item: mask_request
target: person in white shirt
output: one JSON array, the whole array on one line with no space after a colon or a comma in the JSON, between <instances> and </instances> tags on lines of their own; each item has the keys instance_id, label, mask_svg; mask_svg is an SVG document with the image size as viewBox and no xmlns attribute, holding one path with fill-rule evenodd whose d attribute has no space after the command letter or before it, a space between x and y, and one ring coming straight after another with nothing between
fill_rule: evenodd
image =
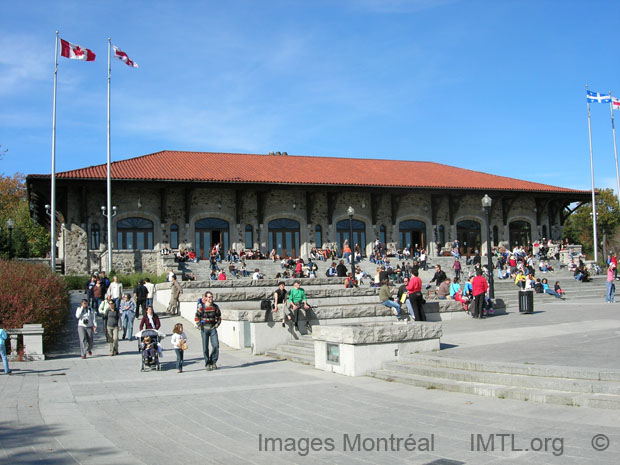
<instances>
[{"instance_id":1,"label":"person in white shirt","mask_svg":"<svg viewBox=\"0 0 620 465\"><path fill-rule=\"evenodd\" d=\"M148 292L146 302L147 307L151 306L152 308L153 304L154 294L155 290L155 286L154 284L150 282L150 278L146 277L145 280L144 286L146 287Z\"/></svg>"},{"instance_id":2,"label":"person in white shirt","mask_svg":"<svg viewBox=\"0 0 620 465\"><path fill-rule=\"evenodd\" d=\"M110 285L106 293L106 297L112 300L115 304L115 308L119 309L120 307L121 300L123 293L123 285L119 281L117 276L114 276L113 281Z\"/></svg>"},{"instance_id":3,"label":"person in white shirt","mask_svg":"<svg viewBox=\"0 0 620 465\"><path fill-rule=\"evenodd\" d=\"M97 324L94 310L89 308L87 299L83 299L80 306L76 310L75 316L78 320L78 332L80 344L81 358L85 359L87 354L92 356L93 338L97 328Z\"/></svg>"},{"instance_id":4,"label":"person in white shirt","mask_svg":"<svg viewBox=\"0 0 620 465\"><path fill-rule=\"evenodd\" d=\"M183 325L180 323L176 323L173 329L173 333L171 339L171 344L175 352L177 357L176 362L177 374L182 372L184 349L183 348L184 344L186 346L187 339L186 335L183 330Z\"/></svg>"}]
</instances>

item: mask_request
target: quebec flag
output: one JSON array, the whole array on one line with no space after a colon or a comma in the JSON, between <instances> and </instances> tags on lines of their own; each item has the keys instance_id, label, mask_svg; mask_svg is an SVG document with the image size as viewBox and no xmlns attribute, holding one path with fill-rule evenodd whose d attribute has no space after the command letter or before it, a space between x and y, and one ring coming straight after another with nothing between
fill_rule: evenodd
<instances>
[{"instance_id":1,"label":"quebec flag","mask_svg":"<svg viewBox=\"0 0 620 465\"><path fill-rule=\"evenodd\" d=\"M608 94L600 94L600 93L587 90L587 96L586 94L587 103L610 103L611 101L611 96Z\"/></svg>"}]
</instances>

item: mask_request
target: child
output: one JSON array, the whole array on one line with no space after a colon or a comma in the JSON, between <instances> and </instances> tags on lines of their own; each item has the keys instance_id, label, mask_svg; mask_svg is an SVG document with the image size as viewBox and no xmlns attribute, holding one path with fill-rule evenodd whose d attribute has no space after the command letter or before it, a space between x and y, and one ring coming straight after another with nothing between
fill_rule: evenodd
<instances>
[{"instance_id":1,"label":"child","mask_svg":"<svg viewBox=\"0 0 620 465\"><path fill-rule=\"evenodd\" d=\"M555 292L562 296L564 296L565 292L564 291L560 286L560 285L559 281L556 281L554 288Z\"/></svg>"},{"instance_id":2,"label":"child","mask_svg":"<svg viewBox=\"0 0 620 465\"><path fill-rule=\"evenodd\" d=\"M0 320L0 355L2 359L5 374L10 374L11 370L9 369L8 358L6 351L6 346L5 344L8 336L6 332L2 327L2 323Z\"/></svg>"},{"instance_id":3,"label":"child","mask_svg":"<svg viewBox=\"0 0 620 465\"><path fill-rule=\"evenodd\" d=\"M177 374L182 372L184 349L182 348L184 344L186 344L187 339L185 334L183 330L183 325L180 323L176 323L173 329L173 334L171 338L171 343L176 353L177 361L176 360Z\"/></svg>"},{"instance_id":4,"label":"child","mask_svg":"<svg viewBox=\"0 0 620 465\"><path fill-rule=\"evenodd\" d=\"M144 355L147 359L149 361L153 360L155 356L155 345L151 340L150 336L145 336L143 342L144 350L143 348Z\"/></svg>"}]
</instances>

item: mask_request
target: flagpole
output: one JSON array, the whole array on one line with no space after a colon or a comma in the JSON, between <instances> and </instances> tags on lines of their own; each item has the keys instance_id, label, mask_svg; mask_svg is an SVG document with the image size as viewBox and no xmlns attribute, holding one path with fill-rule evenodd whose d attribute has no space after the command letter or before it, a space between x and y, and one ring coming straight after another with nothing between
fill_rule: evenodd
<instances>
[{"instance_id":1,"label":"flagpole","mask_svg":"<svg viewBox=\"0 0 620 465\"><path fill-rule=\"evenodd\" d=\"M593 241L594 259L596 264L598 264L597 237L597 221L596 210L595 195L594 180L593 157L592 143L591 128L591 123L590 106L587 100L588 125L589 135L590 163L591 165L591 183L592 205L593 234ZM586 91L588 90L588 86L586 83Z\"/></svg>"},{"instance_id":2,"label":"flagpole","mask_svg":"<svg viewBox=\"0 0 620 465\"><path fill-rule=\"evenodd\" d=\"M613 97L611 91L609 92L610 98L610 109L611 117L612 131L614 147L615 161L616 166L617 184L617 195L620 206L620 173L618 161L617 148L615 130L614 116L613 105Z\"/></svg>"},{"instance_id":3,"label":"flagpole","mask_svg":"<svg viewBox=\"0 0 620 465\"><path fill-rule=\"evenodd\" d=\"M108 38L108 65L107 88L107 232L108 264L108 273L112 272L112 217L111 182L111 152L110 129L110 93L111 71L111 38Z\"/></svg>"},{"instance_id":4,"label":"flagpole","mask_svg":"<svg viewBox=\"0 0 620 465\"><path fill-rule=\"evenodd\" d=\"M57 84L58 62L58 53L59 31L56 31L55 46L55 61L54 74L53 97L53 111L52 134L52 146L51 169L51 188L50 223L51 247L50 254L50 262L51 270L55 273L56 267L56 226L55 222L56 216L56 194L55 163L56 141L56 106Z\"/></svg>"}]
</instances>

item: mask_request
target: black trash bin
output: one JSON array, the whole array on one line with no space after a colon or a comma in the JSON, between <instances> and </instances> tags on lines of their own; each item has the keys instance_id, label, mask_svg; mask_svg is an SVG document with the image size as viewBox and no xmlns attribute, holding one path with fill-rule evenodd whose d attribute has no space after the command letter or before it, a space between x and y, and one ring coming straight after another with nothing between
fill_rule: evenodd
<instances>
[{"instance_id":1,"label":"black trash bin","mask_svg":"<svg viewBox=\"0 0 620 465\"><path fill-rule=\"evenodd\" d=\"M534 292L531 290L521 290L518 292L519 308L519 313L533 313L534 309Z\"/></svg>"}]
</instances>

